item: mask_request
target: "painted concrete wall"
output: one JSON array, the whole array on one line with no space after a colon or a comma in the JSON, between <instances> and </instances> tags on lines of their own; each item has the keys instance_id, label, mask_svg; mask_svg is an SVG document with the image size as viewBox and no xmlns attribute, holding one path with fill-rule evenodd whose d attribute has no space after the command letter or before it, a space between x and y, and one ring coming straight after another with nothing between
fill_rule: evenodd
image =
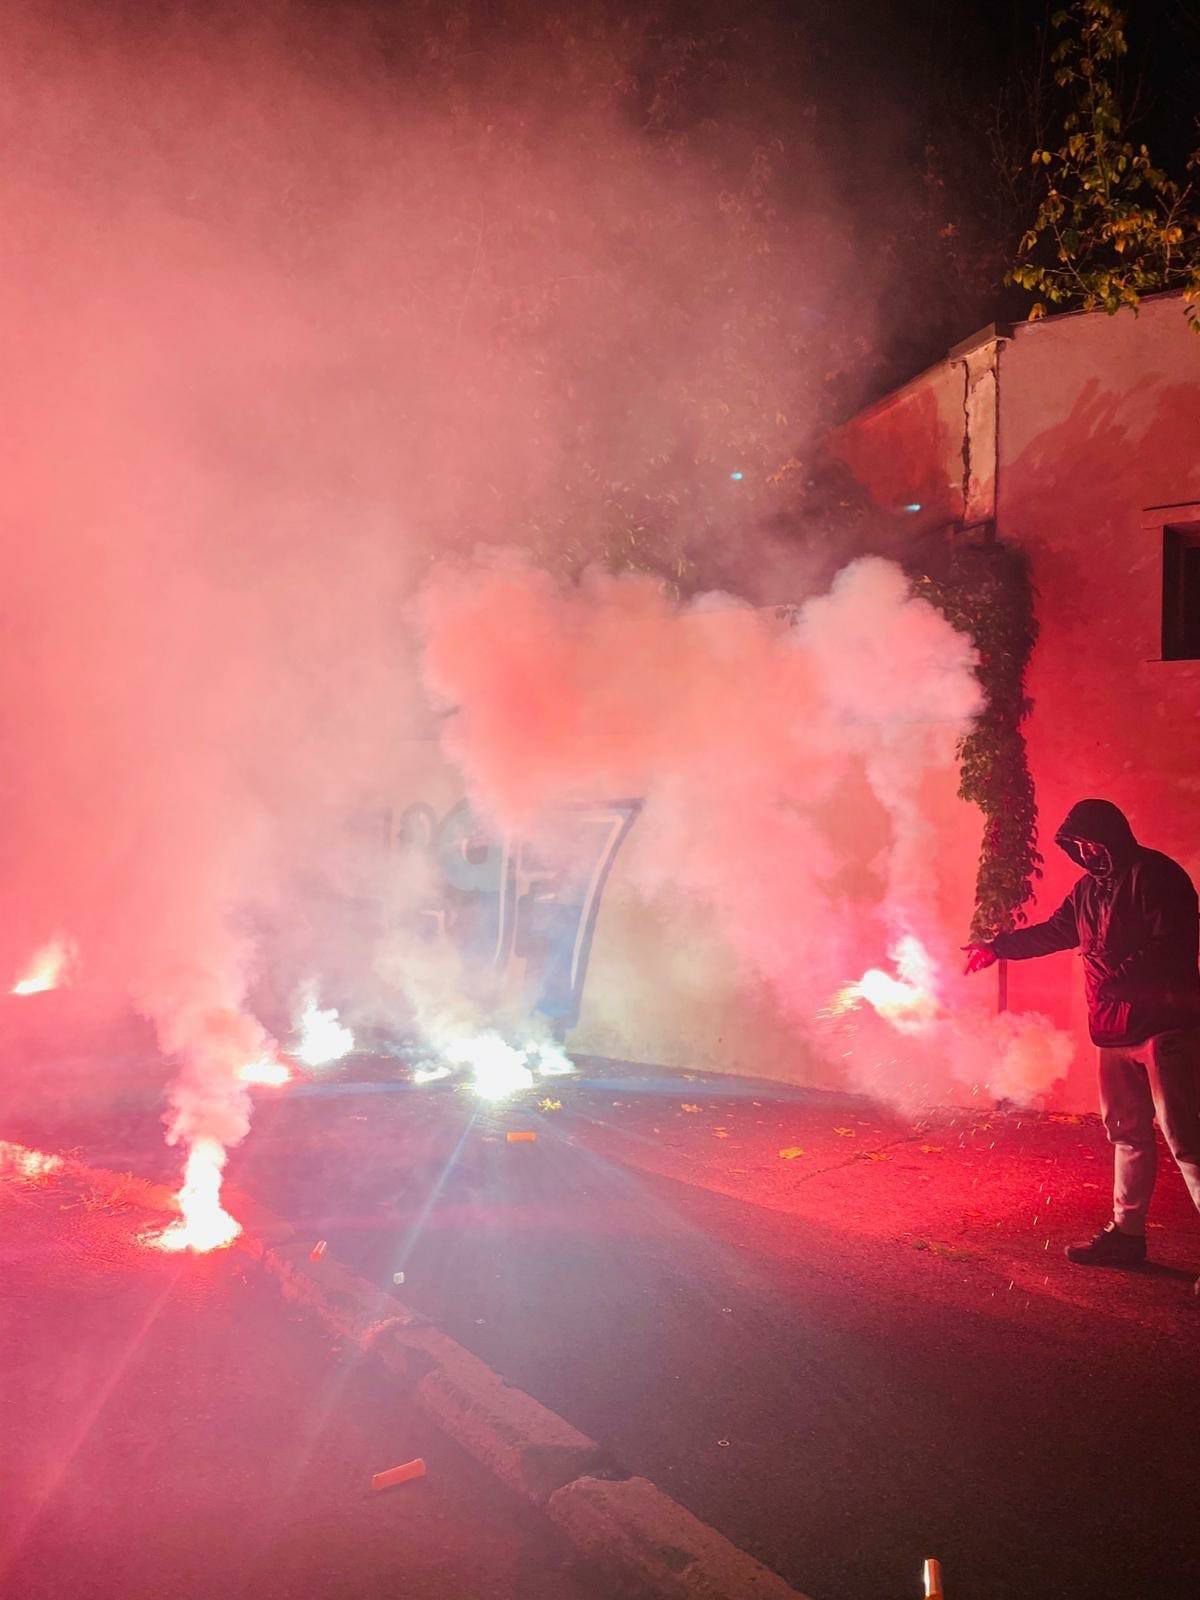
<instances>
[{"instance_id":1,"label":"painted concrete wall","mask_svg":"<svg viewBox=\"0 0 1200 1600\"><path fill-rule=\"evenodd\" d=\"M1200 501L1200 338L1187 329L1179 299L1164 297L1145 304L1137 316L1074 315L1018 325L1001 351L997 529L1030 553L1042 631L1028 683L1035 708L1026 728L1048 863L1036 913L1052 911L1073 881L1073 865L1052 844L1052 832L1075 800L1090 795L1110 798L1126 810L1141 840L1174 856L1200 881L1200 662L1161 661L1162 520L1199 511L1148 513L1150 507ZM1042 1009L1072 1024L1081 1039L1071 1097L1088 1103L1094 1095L1092 1052L1087 1044L1077 959L1066 954L1010 967L1012 1003Z\"/></svg>"},{"instance_id":2,"label":"painted concrete wall","mask_svg":"<svg viewBox=\"0 0 1200 1600\"><path fill-rule=\"evenodd\" d=\"M947 362L938 364L857 416L831 439L832 449L867 490L882 512L903 514L916 534L963 520L964 488L964 452L967 386L964 364Z\"/></svg>"},{"instance_id":3,"label":"painted concrete wall","mask_svg":"<svg viewBox=\"0 0 1200 1600\"><path fill-rule=\"evenodd\" d=\"M1034 921L1056 908L1074 880L1072 864L1053 845L1053 832L1073 802L1088 795L1109 797L1126 810L1140 838L1178 858L1200 882L1200 663L1161 661L1162 523L1199 519L1200 483L1200 338L1188 330L1178 298L1164 297L1145 303L1138 315L1070 314L1001 331L999 338L970 341L941 363L842 428L833 445L882 510L921 500L913 531L994 519L999 536L1024 546L1031 559L1041 633L1028 680L1034 709L1026 727L1047 872L1030 915ZM1062 1100L1065 1105L1094 1105L1094 1052L1088 1042L1077 958L1067 954L1009 966L1010 1005L1046 1013L1077 1036L1076 1064Z\"/></svg>"}]
</instances>

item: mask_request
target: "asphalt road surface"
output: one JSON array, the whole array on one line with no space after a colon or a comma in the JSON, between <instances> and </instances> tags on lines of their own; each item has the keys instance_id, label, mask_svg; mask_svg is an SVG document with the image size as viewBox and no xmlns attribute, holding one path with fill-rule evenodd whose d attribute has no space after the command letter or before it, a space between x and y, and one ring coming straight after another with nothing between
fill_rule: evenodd
<instances>
[{"instance_id":1,"label":"asphalt road surface","mask_svg":"<svg viewBox=\"0 0 1200 1600\"><path fill-rule=\"evenodd\" d=\"M1200 1592L1195 1510L1200 1450L1200 1306L1190 1290L1200 1263L1200 1228L1173 1169L1164 1171L1150 1239L1156 1265L1142 1273L1083 1272L1062 1259L1063 1241L1090 1232L1107 1214L1110 1156L1095 1119L944 1114L916 1125L863 1102L724 1080L667 1078L591 1066L496 1109L446 1082L416 1089L368 1063L351 1063L341 1079L260 1096L253 1133L231 1162L230 1190L261 1198L361 1272L395 1291L500 1371L603 1443L627 1470L645 1474L817 1600L918 1596L922 1559L941 1558L951 1600L1008 1600L1023 1594L1084 1600L1174 1599ZM95 1159L117 1160L141 1134L94 1123ZM537 1140L510 1144L505 1133L527 1129Z\"/></svg>"},{"instance_id":2,"label":"asphalt road surface","mask_svg":"<svg viewBox=\"0 0 1200 1600\"><path fill-rule=\"evenodd\" d=\"M430 1600L600 1600L573 1572L574 1555L543 1519L441 1436L371 1365L329 1341L309 1318L293 1310L250 1259L238 1251L171 1257L138 1243L139 1234L162 1226L162 1217L139 1212L111 1192L91 1193L53 1178L28 1184L0 1174L0 1372L0 1594L7 1600ZM370 1476L415 1456L426 1460L426 1477L377 1494L369 1491Z\"/></svg>"}]
</instances>

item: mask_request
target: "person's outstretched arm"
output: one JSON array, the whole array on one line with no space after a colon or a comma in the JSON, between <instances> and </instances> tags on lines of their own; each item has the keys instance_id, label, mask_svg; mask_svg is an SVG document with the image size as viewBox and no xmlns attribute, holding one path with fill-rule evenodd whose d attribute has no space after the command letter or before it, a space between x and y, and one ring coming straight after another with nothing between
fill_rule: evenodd
<instances>
[{"instance_id":1,"label":"person's outstretched arm","mask_svg":"<svg viewBox=\"0 0 1200 1600\"><path fill-rule=\"evenodd\" d=\"M1073 893L1051 916L1043 922L1002 934L988 943L973 943L963 948L969 953L965 969L968 974L986 969L997 959L1027 959L1075 947L1080 944Z\"/></svg>"}]
</instances>

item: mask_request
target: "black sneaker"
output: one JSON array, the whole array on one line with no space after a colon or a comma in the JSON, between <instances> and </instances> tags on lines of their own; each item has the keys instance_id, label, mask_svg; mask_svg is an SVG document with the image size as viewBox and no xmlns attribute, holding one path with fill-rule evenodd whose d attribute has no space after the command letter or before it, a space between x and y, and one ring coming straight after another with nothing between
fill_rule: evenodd
<instances>
[{"instance_id":1,"label":"black sneaker","mask_svg":"<svg viewBox=\"0 0 1200 1600\"><path fill-rule=\"evenodd\" d=\"M1067 1246L1065 1252L1067 1259L1076 1264L1095 1266L1122 1267L1142 1265L1146 1259L1146 1241L1144 1236L1122 1232L1114 1222L1109 1222L1091 1241L1075 1243Z\"/></svg>"}]
</instances>

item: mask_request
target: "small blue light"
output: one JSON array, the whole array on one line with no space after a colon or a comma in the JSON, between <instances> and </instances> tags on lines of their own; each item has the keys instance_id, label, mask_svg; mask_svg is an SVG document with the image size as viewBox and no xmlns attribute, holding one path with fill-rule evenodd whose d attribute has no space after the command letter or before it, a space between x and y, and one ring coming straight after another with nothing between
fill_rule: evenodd
<instances>
[{"instance_id":1,"label":"small blue light","mask_svg":"<svg viewBox=\"0 0 1200 1600\"><path fill-rule=\"evenodd\" d=\"M735 470L729 474L732 481L742 481L744 477L744 473L740 470Z\"/></svg>"},{"instance_id":2,"label":"small blue light","mask_svg":"<svg viewBox=\"0 0 1200 1600\"><path fill-rule=\"evenodd\" d=\"M908 513L919 513L922 509L922 504L918 502L905 504L902 509Z\"/></svg>"}]
</instances>

